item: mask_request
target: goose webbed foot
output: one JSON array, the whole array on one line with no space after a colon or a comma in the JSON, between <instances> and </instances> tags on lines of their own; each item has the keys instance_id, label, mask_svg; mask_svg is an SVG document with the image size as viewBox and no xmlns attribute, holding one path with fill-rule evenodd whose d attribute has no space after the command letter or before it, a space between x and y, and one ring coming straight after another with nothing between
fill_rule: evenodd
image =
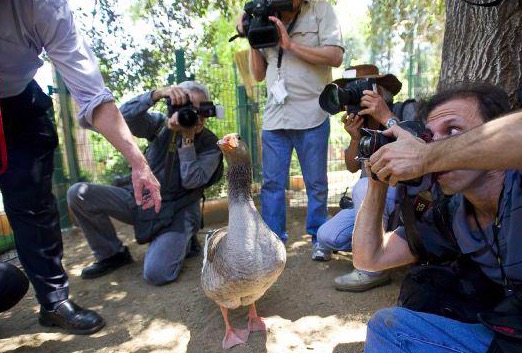
<instances>
[{"instance_id":1,"label":"goose webbed foot","mask_svg":"<svg viewBox=\"0 0 522 353\"><path fill-rule=\"evenodd\" d=\"M246 344L249 336L250 331L247 329L235 329L231 327L226 331L223 341L223 349L227 349L232 347L238 344Z\"/></svg>"},{"instance_id":2,"label":"goose webbed foot","mask_svg":"<svg viewBox=\"0 0 522 353\"><path fill-rule=\"evenodd\" d=\"M223 349L227 349L232 347L238 344L244 344L247 342L250 331L247 329L234 329L230 324L228 318L228 310L226 307L220 306L221 311L225 322L226 329L225 336L223 340Z\"/></svg>"},{"instance_id":3,"label":"goose webbed foot","mask_svg":"<svg viewBox=\"0 0 522 353\"><path fill-rule=\"evenodd\" d=\"M258 331L266 331L266 326L264 322L264 318L258 316L256 310L255 303L252 303L249 312L248 326L248 330L251 332Z\"/></svg>"}]
</instances>

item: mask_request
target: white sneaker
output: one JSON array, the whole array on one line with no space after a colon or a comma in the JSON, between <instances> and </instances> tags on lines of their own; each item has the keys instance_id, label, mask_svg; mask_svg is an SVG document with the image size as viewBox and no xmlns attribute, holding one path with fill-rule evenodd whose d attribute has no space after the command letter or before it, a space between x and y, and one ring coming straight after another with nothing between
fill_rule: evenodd
<instances>
[{"instance_id":1,"label":"white sneaker","mask_svg":"<svg viewBox=\"0 0 522 353\"><path fill-rule=\"evenodd\" d=\"M370 276L365 272L355 269L353 271L347 274L335 278L335 288L340 291L359 292L363 292L375 287L382 286L389 284L391 280L389 272L383 272L379 275Z\"/></svg>"},{"instance_id":2,"label":"white sneaker","mask_svg":"<svg viewBox=\"0 0 522 353\"><path fill-rule=\"evenodd\" d=\"M323 248L316 244L313 248L312 255L312 260L317 261L330 261L331 259L332 252L329 250Z\"/></svg>"}]
</instances>

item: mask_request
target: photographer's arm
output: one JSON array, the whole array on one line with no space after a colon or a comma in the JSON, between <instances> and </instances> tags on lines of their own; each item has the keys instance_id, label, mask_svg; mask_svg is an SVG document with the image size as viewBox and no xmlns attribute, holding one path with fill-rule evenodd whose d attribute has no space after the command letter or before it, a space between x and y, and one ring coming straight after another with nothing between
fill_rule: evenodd
<instances>
[{"instance_id":1,"label":"photographer's arm","mask_svg":"<svg viewBox=\"0 0 522 353\"><path fill-rule=\"evenodd\" d=\"M250 72L256 81L260 82L260 81L264 80L266 75L267 65L266 61L262 54L259 50L251 48L249 54L249 66Z\"/></svg>"},{"instance_id":2,"label":"photographer's arm","mask_svg":"<svg viewBox=\"0 0 522 353\"><path fill-rule=\"evenodd\" d=\"M412 263L416 260L409 248L407 242L394 232L385 234L382 222L387 190L387 185L383 183L374 181L369 178L369 187L356 219L352 242L353 250L353 263L355 268L370 271L379 271Z\"/></svg>"},{"instance_id":3,"label":"photographer's arm","mask_svg":"<svg viewBox=\"0 0 522 353\"><path fill-rule=\"evenodd\" d=\"M360 163L361 162L356 159L358 152L358 146L359 140L351 139L350 142L349 146L345 151L345 163L348 171L352 173L355 173L360 170Z\"/></svg>"},{"instance_id":4,"label":"photographer's arm","mask_svg":"<svg viewBox=\"0 0 522 353\"><path fill-rule=\"evenodd\" d=\"M384 133L389 136L395 136L398 140L379 149L370 159L372 171L377 174L380 180L389 180L390 185L395 185L398 181L411 179L432 172L461 169L482 169L486 170L499 169L522 169L522 159L519 152L522 148L522 110L509 115L496 119L457 136L427 144L420 139L414 137L408 132L395 125Z\"/></svg>"}]
</instances>

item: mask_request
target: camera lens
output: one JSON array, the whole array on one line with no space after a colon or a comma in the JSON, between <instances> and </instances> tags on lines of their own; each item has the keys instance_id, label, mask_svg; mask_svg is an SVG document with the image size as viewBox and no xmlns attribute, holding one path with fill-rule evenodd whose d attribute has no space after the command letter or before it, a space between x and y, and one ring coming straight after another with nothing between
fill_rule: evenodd
<instances>
[{"instance_id":1,"label":"camera lens","mask_svg":"<svg viewBox=\"0 0 522 353\"><path fill-rule=\"evenodd\" d=\"M339 92L340 88L335 84L331 83L331 84L326 85L321 94L319 98L319 103L322 109L327 112L333 115L338 113L343 110L343 108L340 103L339 96Z\"/></svg>"},{"instance_id":2,"label":"camera lens","mask_svg":"<svg viewBox=\"0 0 522 353\"><path fill-rule=\"evenodd\" d=\"M359 156L362 158L368 158L376 151L383 146L394 141L395 140L382 134L383 131L366 129L362 128L360 131L363 136L361 138L359 142L358 148Z\"/></svg>"},{"instance_id":3,"label":"camera lens","mask_svg":"<svg viewBox=\"0 0 522 353\"><path fill-rule=\"evenodd\" d=\"M177 117L179 125L185 128L190 128L196 125L198 121L198 115L192 108L186 107L184 108L183 108L178 111L178 115Z\"/></svg>"}]
</instances>

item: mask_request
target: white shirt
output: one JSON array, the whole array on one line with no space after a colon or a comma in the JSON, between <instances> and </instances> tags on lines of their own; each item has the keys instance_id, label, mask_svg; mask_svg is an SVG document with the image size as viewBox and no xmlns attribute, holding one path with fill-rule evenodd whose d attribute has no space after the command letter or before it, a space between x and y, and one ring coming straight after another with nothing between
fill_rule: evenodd
<instances>
[{"instance_id":1,"label":"white shirt","mask_svg":"<svg viewBox=\"0 0 522 353\"><path fill-rule=\"evenodd\" d=\"M114 101L111 91L106 88L95 58L91 50L85 42L74 23L71 11L66 0L0 0L0 98L12 97L22 92L32 79L43 63L39 56L44 49L64 80L73 97L80 107L78 119L82 127L92 127L92 112L100 104L105 102Z\"/></svg>"},{"instance_id":2,"label":"white shirt","mask_svg":"<svg viewBox=\"0 0 522 353\"><path fill-rule=\"evenodd\" d=\"M263 130L290 129L295 129L299 130L313 128L320 125L328 118L329 114L322 110L319 105L318 99L326 84L331 81L331 67L324 65L319 65L308 63L289 51L283 51L281 70L281 77L285 82L286 89L288 93L284 104L277 104L269 88L277 81L278 71L277 66L279 46L260 50L268 64L266 72L266 82L268 94L263 121ZM342 47L341 28L331 5L325 2L314 2L304 1L294 28L289 35L297 43L313 47L332 46Z\"/></svg>"}]
</instances>

